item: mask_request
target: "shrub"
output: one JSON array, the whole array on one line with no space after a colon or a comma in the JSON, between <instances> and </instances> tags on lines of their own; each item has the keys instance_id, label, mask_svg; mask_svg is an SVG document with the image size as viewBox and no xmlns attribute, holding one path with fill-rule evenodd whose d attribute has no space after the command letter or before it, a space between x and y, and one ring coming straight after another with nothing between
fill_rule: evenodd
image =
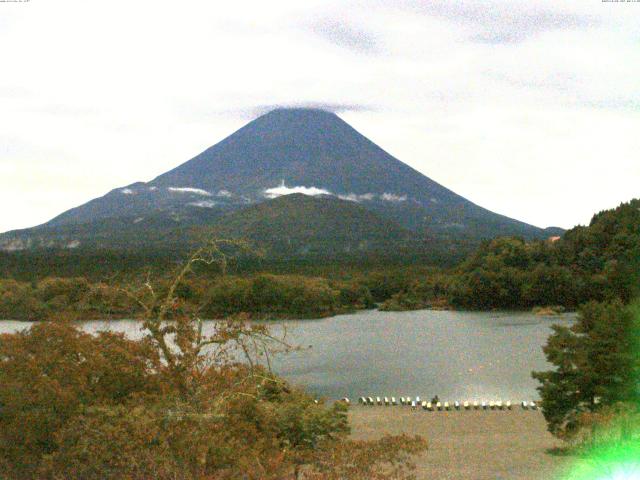
<instances>
[{"instance_id":1,"label":"shrub","mask_svg":"<svg viewBox=\"0 0 640 480\"><path fill-rule=\"evenodd\" d=\"M46 308L43 302L36 296L33 288L30 284L17 282L12 280L0 280L0 319L27 320L39 320L45 315Z\"/></svg>"},{"instance_id":2,"label":"shrub","mask_svg":"<svg viewBox=\"0 0 640 480\"><path fill-rule=\"evenodd\" d=\"M30 330L11 335L0 335L0 455L19 467L24 478L29 477L37 466L41 456L55 451L57 447L55 436L58 430L87 405L120 402L137 394L156 392L159 387L149 373L149 362L153 357L145 344L128 341L121 335L103 333L96 337L83 333L66 323L43 323L35 324Z\"/></svg>"},{"instance_id":3,"label":"shrub","mask_svg":"<svg viewBox=\"0 0 640 480\"><path fill-rule=\"evenodd\" d=\"M204 302L203 315L212 318L218 318L239 313L248 313L258 317L279 316L323 316L333 314L339 310L340 302L339 298L340 292L331 288L325 279L297 276L278 276L265 274L250 278L227 277L220 280L208 290Z\"/></svg>"}]
</instances>

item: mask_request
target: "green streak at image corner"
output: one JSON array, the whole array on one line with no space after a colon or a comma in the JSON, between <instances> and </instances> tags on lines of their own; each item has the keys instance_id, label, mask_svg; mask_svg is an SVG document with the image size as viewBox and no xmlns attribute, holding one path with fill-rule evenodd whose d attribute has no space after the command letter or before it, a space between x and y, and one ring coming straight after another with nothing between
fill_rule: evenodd
<instances>
[{"instance_id":1,"label":"green streak at image corner","mask_svg":"<svg viewBox=\"0 0 640 480\"><path fill-rule=\"evenodd\" d=\"M558 480L640 480L640 439L636 439L631 441L605 446L598 447L591 451L585 456L576 461L569 473Z\"/></svg>"}]
</instances>

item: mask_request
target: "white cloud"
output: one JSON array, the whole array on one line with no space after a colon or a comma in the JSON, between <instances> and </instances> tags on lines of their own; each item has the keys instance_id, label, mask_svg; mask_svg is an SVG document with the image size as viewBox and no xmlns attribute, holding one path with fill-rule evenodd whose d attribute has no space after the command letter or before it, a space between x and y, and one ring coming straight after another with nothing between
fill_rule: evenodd
<instances>
[{"instance_id":1,"label":"white cloud","mask_svg":"<svg viewBox=\"0 0 640 480\"><path fill-rule=\"evenodd\" d=\"M168 187L168 190L172 192L185 193L190 193L205 196L211 196L211 193L205 190L197 188L189 187Z\"/></svg>"},{"instance_id":2,"label":"white cloud","mask_svg":"<svg viewBox=\"0 0 640 480\"><path fill-rule=\"evenodd\" d=\"M204 201L192 202L191 202L186 205L202 208L213 208L216 204L216 202L207 200L202 200Z\"/></svg>"},{"instance_id":3,"label":"white cloud","mask_svg":"<svg viewBox=\"0 0 640 480\"><path fill-rule=\"evenodd\" d=\"M135 193L132 189L126 188L120 190L121 193L127 195L131 195Z\"/></svg>"},{"instance_id":4,"label":"white cloud","mask_svg":"<svg viewBox=\"0 0 640 480\"><path fill-rule=\"evenodd\" d=\"M218 191L216 195L216 196L220 197L229 198L233 197L233 194L227 190L221 189L223 190Z\"/></svg>"},{"instance_id":5,"label":"white cloud","mask_svg":"<svg viewBox=\"0 0 640 480\"><path fill-rule=\"evenodd\" d=\"M375 195L371 193L362 194L348 193L349 194L344 194L338 195L338 198L349 201L357 202L366 201L370 201L374 199Z\"/></svg>"},{"instance_id":6,"label":"white cloud","mask_svg":"<svg viewBox=\"0 0 640 480\"><path fill-rule=\"evenodd\" d=\"M327 195L331 195L331 192L324 189L318 188L314 186L308 187L304 186L300 186L288 187L283 182L280 186L272 188L266 189L264 192L264 196L268 198L275 198L284 195L299 193L310 196Z\"/></svg>"},{"instance_id":7,"label":"white cloud","mask_svg":"<svg viewBox=\"0 0 640 480\"><path fill-rule=\"evenodd\" d=\"M407 196L405 195L398 195L391 193L386 193L386 192L381 195L381 199L385 201L396 202L403 202L407 200Z\"/></svg>"}]
</instances>

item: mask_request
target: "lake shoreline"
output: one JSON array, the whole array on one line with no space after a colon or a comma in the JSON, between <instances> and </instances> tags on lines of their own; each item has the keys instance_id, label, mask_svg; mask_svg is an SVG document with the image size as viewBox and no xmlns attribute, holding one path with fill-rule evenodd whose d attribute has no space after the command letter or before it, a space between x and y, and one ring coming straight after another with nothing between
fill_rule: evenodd
<instances>
[{"instance_id":1,"label":"lake shoreline","mask_svg":"<svg viewBox=\"0 0 640 480\"><path fill-rule=\"evenodd\" d=\"M282 315L273 317L267 316L259 316L253 317L249 314L249 320L259 322L302 321L323 320L343 316L366 312L381 312L393 314L395 313L420 312L442 312L475 313L516 314L525 314L530 313L542 318L552 318L563 319L564 316L571 316L576 314L576 311L566 311L558 313L547 313L546 309L542 314L534 309L484 310L445 308L431 308L396 310L387 310L377 307L368 309L349 309L337 312L329 313L323 316ZM110 316L100 315L90 316L80 319L68 319L74 323L81 323L98 321L103 322L134 321L142 321L142 318L137 318L124 314ZM0 323L5 322L11 322L32 323L58 321L54 319L37 320L19 319L0 319ZM225 319L208 319L201 319L204 321L220 321Z\"/></svg>"}]
</instances>

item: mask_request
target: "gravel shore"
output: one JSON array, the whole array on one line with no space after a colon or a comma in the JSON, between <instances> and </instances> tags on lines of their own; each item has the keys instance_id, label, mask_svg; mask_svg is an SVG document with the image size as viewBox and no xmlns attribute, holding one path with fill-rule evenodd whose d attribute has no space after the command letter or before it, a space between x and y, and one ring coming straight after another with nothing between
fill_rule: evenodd
<instances>
[{"instance_id":1,"label":"gravel shore","mask_svg":"<svg viewBox=\"0 0 640 480\"><path fill-rule=\"evenodd\" d=\"M427 439L430 448L416 461L418 468L416 473L417 479L442 480L448 479L463 480L554 480L570 461L565 457L550 455L546 450L563 445L547 432L543 414L538 410L523 410L519 407L508 410L430 412L403 406L365 406L355 405L349 408L353 439L374 439L386 434L399 434L420 435Z\"/></svg>"}]
</instances>

